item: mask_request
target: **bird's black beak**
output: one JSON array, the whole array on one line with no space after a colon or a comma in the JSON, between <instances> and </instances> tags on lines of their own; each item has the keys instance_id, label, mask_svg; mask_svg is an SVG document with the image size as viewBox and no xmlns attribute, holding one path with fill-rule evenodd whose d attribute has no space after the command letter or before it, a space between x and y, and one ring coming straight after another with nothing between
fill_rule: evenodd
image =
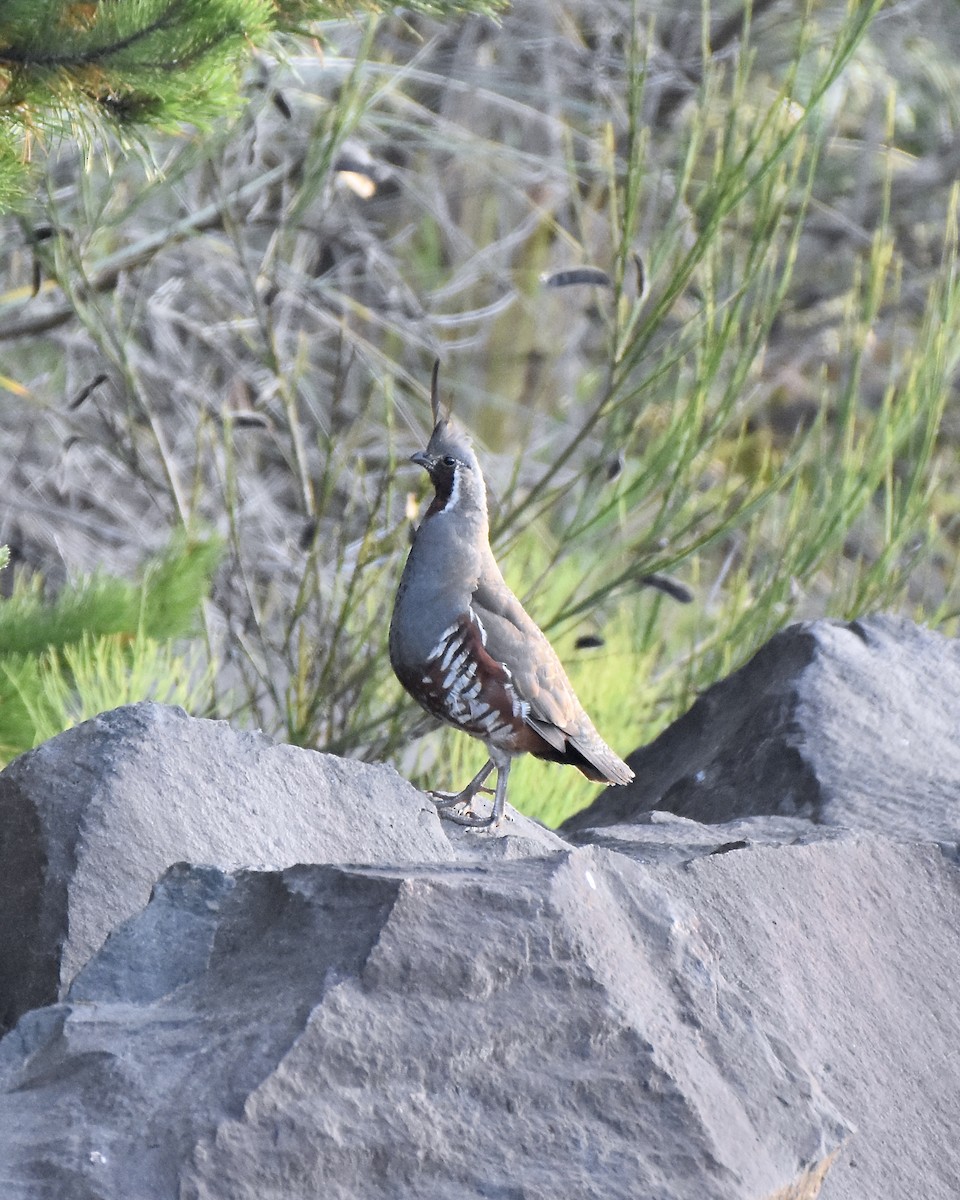
<instances>
[{"instance_id":1,"label":"bird's black beak","mask_svg":"<svg viewBox=\"0 0 960 1200\"><path fill-rule=\"evenodd\" d=\"M419 451L410 457L410 461L421 466L429 472L433 465L435 460L425 451Z\"/></svg>"}]
</instances>

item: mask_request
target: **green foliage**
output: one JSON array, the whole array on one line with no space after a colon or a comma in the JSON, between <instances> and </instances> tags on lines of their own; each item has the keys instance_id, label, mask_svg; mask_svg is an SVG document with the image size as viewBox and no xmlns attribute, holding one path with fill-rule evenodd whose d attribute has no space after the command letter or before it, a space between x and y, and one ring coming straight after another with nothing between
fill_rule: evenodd
<instances>
[{"instance_id":1,"label":"green foliage","mask_svg":"<svg viewBox=\"0 0 960 1200\"><path fill-rule=\"evenodd\" d=\"M108 127L140 138L147 127L172 129L182 120L203 126L238 102L238 69L253 43L264 39L274 23L275 9L267 0L108 0L93 5L65 0L11 0L0 12L0 134L4 157L31 158L38 140L72 136L91 149Z\"/></svg>"},{"instance_id":2,"label":"green foliage","mask_svg":"<svg viewBox=\"0 0 960 1200\"><path fill-rule=\"evenodd\" d=\"M196 649L179 654L170 643L143 636L130 639L119 636L84 633L78 641L31 656L0 655L0 758L7 760L83 721L121 705L147 700L183 706L189 712L201 711L208 705L212 683L212 670L201 665Z\"/></svg>"},{"instance_id":3,"label":"green foliage","mask_svg":"<svg viewBox=\"0 0 960 1200\"><path fill-rule=\"evenodd\" d=\"M28 179L28 170L22 153L19 148L20 131L17 122L11 120L9 115L0 111L0 213L12 208L16 202L22 199Z\"/></svg>"},{"instance_id":4,"label":"green foliage","mask_svg":"<svg viewBox=\"0 0 960 1200\"><path fill-rule=\"evenodd\" d=\"M44 600L39 580L18 587L9 599L0 601L0 757L9 758L74 723L107 708L144 698L205 707L210 697L210 671L200 669L196 649L184 655L175 650L172 641L194 632L199 609L223 549L215 539L190 542L178 537L164 553L146 566L140 585L100 575L64 588L51 603Z\"/></svg>"},{"instance_id":5,"label":"green foliage","mask_svg":"<svg viewBox=\"0 0 960 1200\"><path fill-rule=\"evenodd\" d=\"M59 647L81 640L84 634L137 636L166 640L193 632L200 603L209 589L210 580L223 551L218 540L190 541L178 536L163 554L146 565L140 585L98 574L63 589L52 603L44 601L40 580L20 589L7 600L0 602L0 654L34 654L50 646Z\"/></svg>"},{"instance_id":6,"label":"green foliage","mask_svg":"<svg viewBox=\"0 0 960 1200\"><path fill-rule=\"evenodd\" d=\"M624 752L649 740L720 676L736 668L789 619L806 611L850 618L872 609L905 604L917 564L948 551L956 573L957 544L946 547L936 519L939 483L953 451L939 444L946 402L960 357L960 285L956 269L956 195L949 206L939 268L928 285L922 323L870 407L860 401L876 331L899 295L890 218L882 218L849 296L842 328L842 379L821 381L817 407L788 434L772 438L762 419L770 403L758 385L757 366L783 313L822 155L819 103L840 76L868 27L870 13L863 5L842 30L816 76L796 68L761 106L736 101L748 93L749 53L742 53L727 92L719 74L705 76L701 110L692 124L673 203L697 215L693 239L668 226L652 243L648 264L669 263L663 289L650 300L628 296L643 165L642 130L634 123L625 172L611 191L611 220L621 232L615 301L609 307L606 371L591 405L533 481L502 507L495 529L508 575L559 648L582 701L610 742ZM576 775L523 759L511 774L511 799L524 811L554 825L596 796L596 787ZM445 729L424 746L417 773L423 781L446 788L470 777L483 761L484 749ZM718 578L695 606L672 612L662 595L638 592L645 575L679 570L692 580ZM571 633L586 621L603 631L604 648L578 655ZM695 282L698 301L689 319L662 338L670 312ZM593 437L599 443L586 463L581 450ZM801 107L793 90L800 75L805 79ZM612 461L622 464L614 479L606 479Z\"/></svg>"}]
</instances>

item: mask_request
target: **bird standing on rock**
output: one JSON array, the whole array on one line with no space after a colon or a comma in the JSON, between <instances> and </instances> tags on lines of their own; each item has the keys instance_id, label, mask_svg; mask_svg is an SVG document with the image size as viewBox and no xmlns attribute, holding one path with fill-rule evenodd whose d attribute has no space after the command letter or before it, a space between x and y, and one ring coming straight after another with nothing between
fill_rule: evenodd
<instances>
[{"instance_id":1,"label":"bird standing on rock","mask_svg":"<svg viewBox=\"0 0 960 1200\"><path fill-rule=\"evenodd\" d=\"M594 782L627 784L634 773L602 740L578 700L553 648L506 584L490 548L485 481L468 436L438 410L436 363L431 386L435 427L426 449L411 457L428 472L436 493L416 534L400 582L390 626L389 645L391 665L404 688L429 713L485 742L490 760L459 793L430 792L442 816L466 826L496 827L502 819L512 758L526 752L546 760L573 765ZM495 767L497 783L490 817L472 816L469 806Z\"/></svg>"}]
</instances>

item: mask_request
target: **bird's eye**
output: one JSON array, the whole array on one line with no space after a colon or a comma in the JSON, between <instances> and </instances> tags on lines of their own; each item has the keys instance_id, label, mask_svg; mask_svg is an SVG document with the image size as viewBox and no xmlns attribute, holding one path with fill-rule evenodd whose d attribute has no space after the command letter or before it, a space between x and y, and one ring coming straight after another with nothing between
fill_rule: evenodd
<instances>
[{"instance_id":1,"label":"bird's eye","mask_svg":"<svg viewBox=\"0 0 960 1200\"><path fill-rule=\"evenodd\" d=\"M452 468L457 465L457 461L452 455L446 455L442 460L443 464L448 467Z\"/></svg>"}]
</instances>

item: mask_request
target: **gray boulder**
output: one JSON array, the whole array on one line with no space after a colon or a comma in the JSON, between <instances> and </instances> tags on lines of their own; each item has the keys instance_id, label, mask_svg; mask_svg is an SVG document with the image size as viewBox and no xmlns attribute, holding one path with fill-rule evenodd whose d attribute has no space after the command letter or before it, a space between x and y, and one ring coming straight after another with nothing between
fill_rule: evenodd
<instances>
[{"instance_id":1,"label":"gray boulder","mask_svg":"<svg viewBox=\"0 0 960 1200\"><path fill-rule=\"evenodd\" d=\"M950 1131L960 1120L960 871L934 842L902 842L784 817L754 817L708 827L668 814L652 813L644 821L580 832L577 838L653 866L660 886L679 895L696 914L704 937L751 1018L780 1039L784 1051L810 1072L825 1096L856 1130L834 1163L822 1186L822 1200L861 1200L869 1196L923 1196L925 1200L956 1200L960 1175L960 1144Z\"/></svg>"},{"instance_id":2,"label":"gray boulder","mask_svg":"<svg viewBox=\"0 0 960 1200\"><path fill-rule=\"evenodd\" d=\"M707 690L684 716L628 759L637 777L632 785L606 790L593 805L571 818L560 831L566 835L639 819L651 809L668 811L699 822L715 823L766 814L877 832L908 839L930 838L955 848L960 834L960 643L897 617L874 616L847 623L822 620L793 625L771 639L744 667Z\"/></svg>"},{"instance_id":3,"label":"gray boulder","mask_svg":"<svg viewBox=\"0 0 960 1200\"><path fill-rule=\"evenodd\" d=\"M960 1178L960 1142L953 1133L960 1121L960 874L935 845L900 845L880 838L850 834L810 845L760 848L695 860L685 869L685 898L708 922L710 943L718 947L725 975L738 982L745 1009L761 1028L775 1030L785 1053L804 1065L827 1097L857 1130L825 1178L821 1200L863 1200L867 1197L921 1197L925 1200L956 1200Z\"/></svg>"},{"instance_id":4,"label":"gray boulder","mask_svg":"<svg viewBox=\"0 0 960 1200\"><path fill-rule=\"evenodd\" d=\"M157 878L175 861L190 860L229 869L242 866L282 867L299 862L449 862L455 855L429 802L391 768L357 763L273 742L261 735L235 731L224 722L195 720L179 709L146 703L114 710L70 730L11 763L0 775L0 992L0 1024L6 1027L27 1009L56 1001L75 974L119 923L143 907Z\"/></svg>"},{"instance_id":5,"label":"gray boulder","mask_svg":"<svg viewBox=\"0 0 960 1200\"><path fill-rule=\"evenodd\" d=\"M557 835L511 809L499 834L480 839L438 818L431 802L389 767L366 764L274 742L261 734L235 731L226 723L191 718L181 709L146 702L103 713L13 761L0 775L0 938L0 1033L30 1008L56 1001L79 969L119 923L143 907L157 878L174 862L185 860L231 869L244 866L282 867L300 862L395 864L520 857L554 852L565 844Z\"/></svg>"},{"instance_id":6,"label":"gray boulder","mask_svg":"<svg viewBox=\"0 0 960 1200\"><path fill-rule=\"evenodd\" d=\"M225 874L210 868L174 867L142 914L123 924L77 977L64 1003L28 1014L0 1045L0 1159L5 1165L5 1200L62 1200L64 1196L127 1200L292 1200L301 1197L461 1200L495 1196L733 1200L762 1197L812 1197L850 1129L807 1068L774 1005L758 1017L749 980L732 971L728 956L746 937L731 908L729 933L688 900L682 875L647 871L623 856L587 849L489 866L368 867L298 866L279 872Z\"/></svg>"}]
</instances>

